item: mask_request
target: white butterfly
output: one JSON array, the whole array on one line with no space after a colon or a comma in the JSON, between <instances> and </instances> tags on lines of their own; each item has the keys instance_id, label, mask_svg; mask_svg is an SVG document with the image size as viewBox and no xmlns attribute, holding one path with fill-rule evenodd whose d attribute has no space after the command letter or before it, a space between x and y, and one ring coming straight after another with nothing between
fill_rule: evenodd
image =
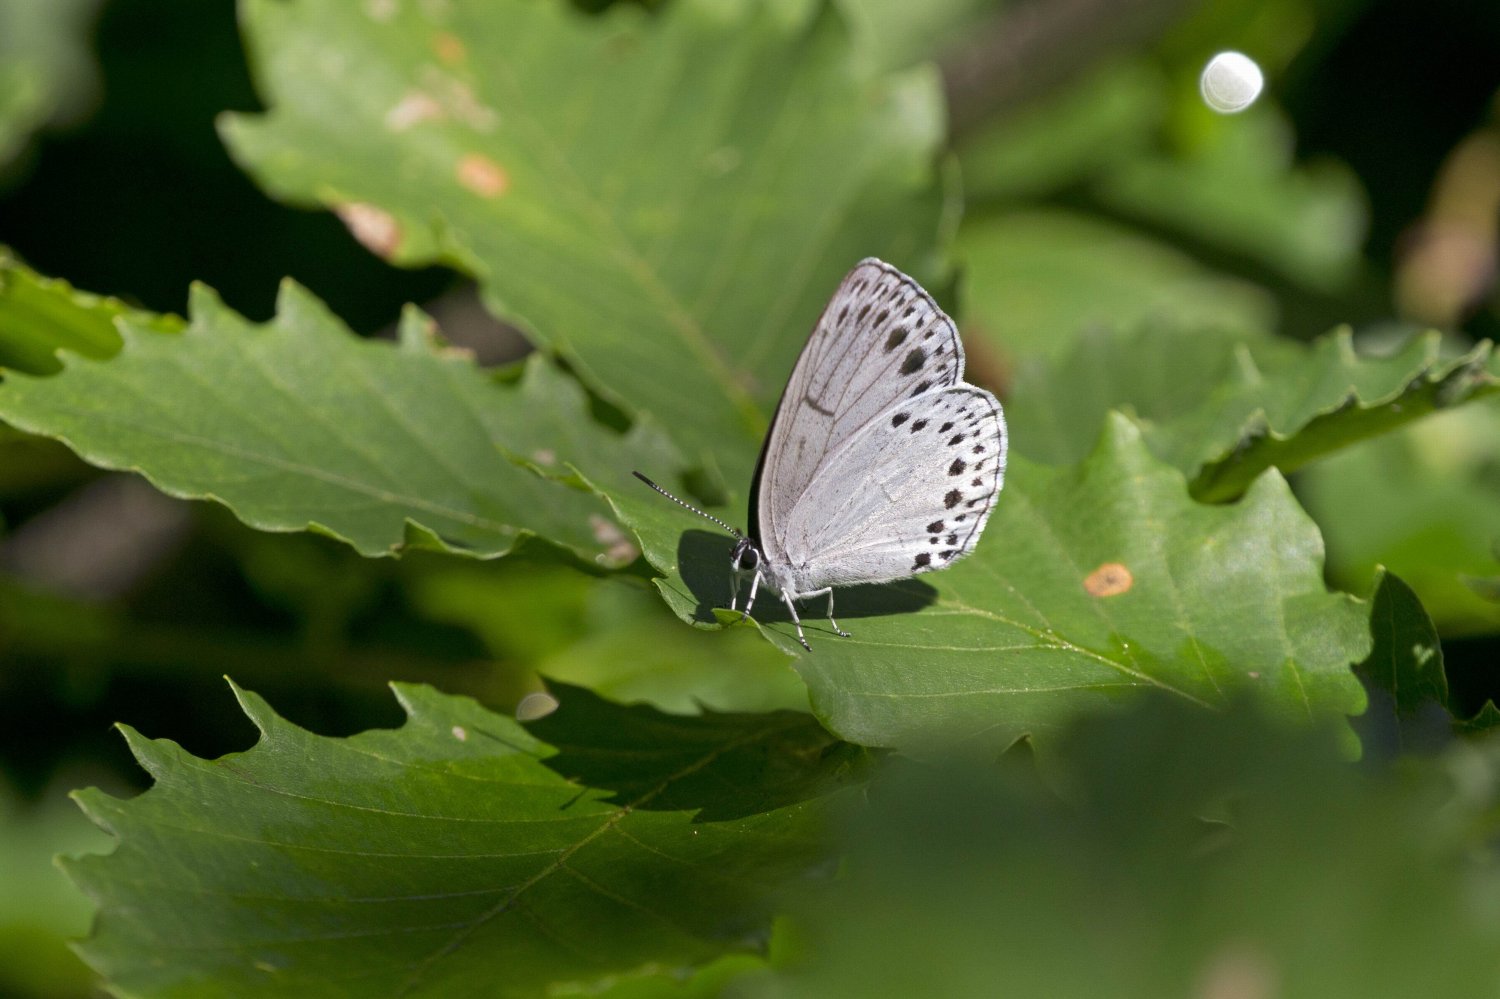
<instances>
[{"instance_id":1,"label":"white butterfly","mask_svg":"<svg viewBox=\"0 0 1500 999\"><path fill-rule=\"evenodd\" d=\"M881 260L865 258L849 272L824 310L798 360L779 403L751 484L748 535L682 501L636 472L654 490L726 528L738 539L732 557L735 585L730 607L736 609L740 574L754 573L743 614L748 617L762 581L785 601L802 645L810 651L793 601L827 595L829 620L836 634L848 637L833 618L833 587L888 582L944 568L969 554L977 544L1003 482L1008 437L1002 407L990 392L964 382L964 352L955 325L916 281Z\"/></svg>"}]
</instances>

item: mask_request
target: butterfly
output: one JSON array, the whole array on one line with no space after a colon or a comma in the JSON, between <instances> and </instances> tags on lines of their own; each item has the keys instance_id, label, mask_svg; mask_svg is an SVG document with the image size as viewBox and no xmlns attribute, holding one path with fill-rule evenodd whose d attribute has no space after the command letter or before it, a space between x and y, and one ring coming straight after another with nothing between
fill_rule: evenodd
<instances>
[{"instance_id":1,"label":"butterfly","mask_svg":"<svg viewBox=\"0 0 1500 999\"><path fill-rule=\"evenodd\" d=\"M781 595L804 648L810 651L795 603L826 595L829 621L837 635L850 637L834 620L834 587L889 582L948 567L974 551L1004 481L1008 434L1001 405L992 393L963 381L965 357L955 324L916 281L878 258L865 258L845 276L811 332L777 406L751 482L748 535L676 497L640 473L633 473L662 495L726 528L736 539L731 558L733 588L730 609L737 609L741 577L752 576L741 619L749 617L761 584Z\"/></svg>"}]
</instances>

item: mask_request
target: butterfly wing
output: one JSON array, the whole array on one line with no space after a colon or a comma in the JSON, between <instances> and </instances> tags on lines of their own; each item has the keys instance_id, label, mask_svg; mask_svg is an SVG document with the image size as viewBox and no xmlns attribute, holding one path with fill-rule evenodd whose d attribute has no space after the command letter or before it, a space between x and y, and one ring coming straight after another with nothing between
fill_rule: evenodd
<instances>
[{"instance_id":1,"label":"butterfly wing","mask_svg":"<svg viewBox=\"0 0 1500 999\"><path fill-rule=\"evenodd\" d=\"M956 327L916 281L873 257L860 262L842 281L812 332L783 394L752 485L751 527L767 556L793 569L801 589L895 579L947 565L973 548L1004 477L1005 429L1000 406L991 394L962 382L964 358ZM947 474L961 462L964 473ZM942 521L942 531L924 530Z\"/></svg>"},{"instance_id":2,"label":"butterfly wing","mask_svg":"<svg viewBox=\"0 0 1500 999\"><path fill-rule=\"evenodd\" d=\"M785 556L803 592L833 585L885 582L947 567L970 553L978 542L1003 483L1007 445L1006 430L999 402L987 391L962 383L899 402L828 456L813 479L806 499L789 513L783 543Z\"/></svg>"}]
</instances>

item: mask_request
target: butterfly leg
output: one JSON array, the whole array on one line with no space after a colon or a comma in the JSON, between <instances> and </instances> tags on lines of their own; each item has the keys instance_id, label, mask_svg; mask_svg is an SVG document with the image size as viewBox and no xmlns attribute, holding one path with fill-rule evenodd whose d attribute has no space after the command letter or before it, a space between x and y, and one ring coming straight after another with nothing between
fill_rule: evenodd
<instances>
[{"instance_id":1,"label":"butterfly leg","mask_svg":"<svg viewBox=\"0 0 1500 999\"><path fill-rule=\"evenodd\" d=\"M841 629L834 618L834 600L833 587L831 586L826 589L826 593L828 598L828 619L835 633L841 637L851 637L851 634Z\"/></svg>"},{"instance_id":2,"label":"butterfly leg","mask_svg":"<svg viewBox=\"0 0 1500 999\"><path fill-rule=\"evenodd\" d=\"M742 621L748 619L757 593L761 578L761 572L756 569L752 582L744 610L742 612Z\"/></svg>"},{"instance_id":3,"label":"butterfly leg","mask_svg":"<svg viewBox=\"0 0 1500 999\"><path fill-rule=\"evenodd\" d=\"M828 599L828 619L835 633L842 637L851 637L850 633L843 630L839 627L833 615L833 588L832 586L800 595L800 599L805 600L826 595Z\"/></svg>"},{"instance_id":4,"label":"butterfly leg","mask_svg":"<svg viewBox=\"0 0 1500 999\"><path fill-rule=\"evenodd\" d=\"M811 652L812 650L805 637L794 603L793 599L789 591L783 590L782 595L797 631L798 640L807 651Z\"/></svg>"}]
</instances>

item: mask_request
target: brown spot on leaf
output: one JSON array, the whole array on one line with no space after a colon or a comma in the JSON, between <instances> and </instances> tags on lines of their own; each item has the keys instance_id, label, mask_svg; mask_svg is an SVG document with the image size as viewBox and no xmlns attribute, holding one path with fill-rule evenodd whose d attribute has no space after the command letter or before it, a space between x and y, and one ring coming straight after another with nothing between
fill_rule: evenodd
<instances>
[{"instance_id":1,"label":"brown spot on leaf","mask_svg":"<svg viewBox=\"0 0 1500 999\"><path fill-rule=\"evenodd\" d=\"M367 203L353 202L335 207L335 212L358 241L376 255L388 259L397 251L402 239L402 228L394 216L382 209Z\"/></svg>"},{"instance_id":2,"label":"brown spot on leaf","mask_svg":"<svg viewBox=\"0 0 1500 999\"><path fill-rule=\"evenodd\" d=\"M456 175L460 184L469 190L483 197L492 198L504 193L509 186L509 177L499 165L485 155L477 153L470 153L463 156L457 164Z\"/></svg>"},{"instance_id":3,"label":"brown spot on leaf","mask_svg":"<svg viewBox=\"0 0 1500 999\"><path fill-rule=\"evenodd\" d=\"M1117 562L1103 563L1086 577L1083 584L1086 592L1095 597L1109 597L1122 594L1130 590L1133 585L1133 575L1125 565Z\"/></svg>"}]
</instances>

